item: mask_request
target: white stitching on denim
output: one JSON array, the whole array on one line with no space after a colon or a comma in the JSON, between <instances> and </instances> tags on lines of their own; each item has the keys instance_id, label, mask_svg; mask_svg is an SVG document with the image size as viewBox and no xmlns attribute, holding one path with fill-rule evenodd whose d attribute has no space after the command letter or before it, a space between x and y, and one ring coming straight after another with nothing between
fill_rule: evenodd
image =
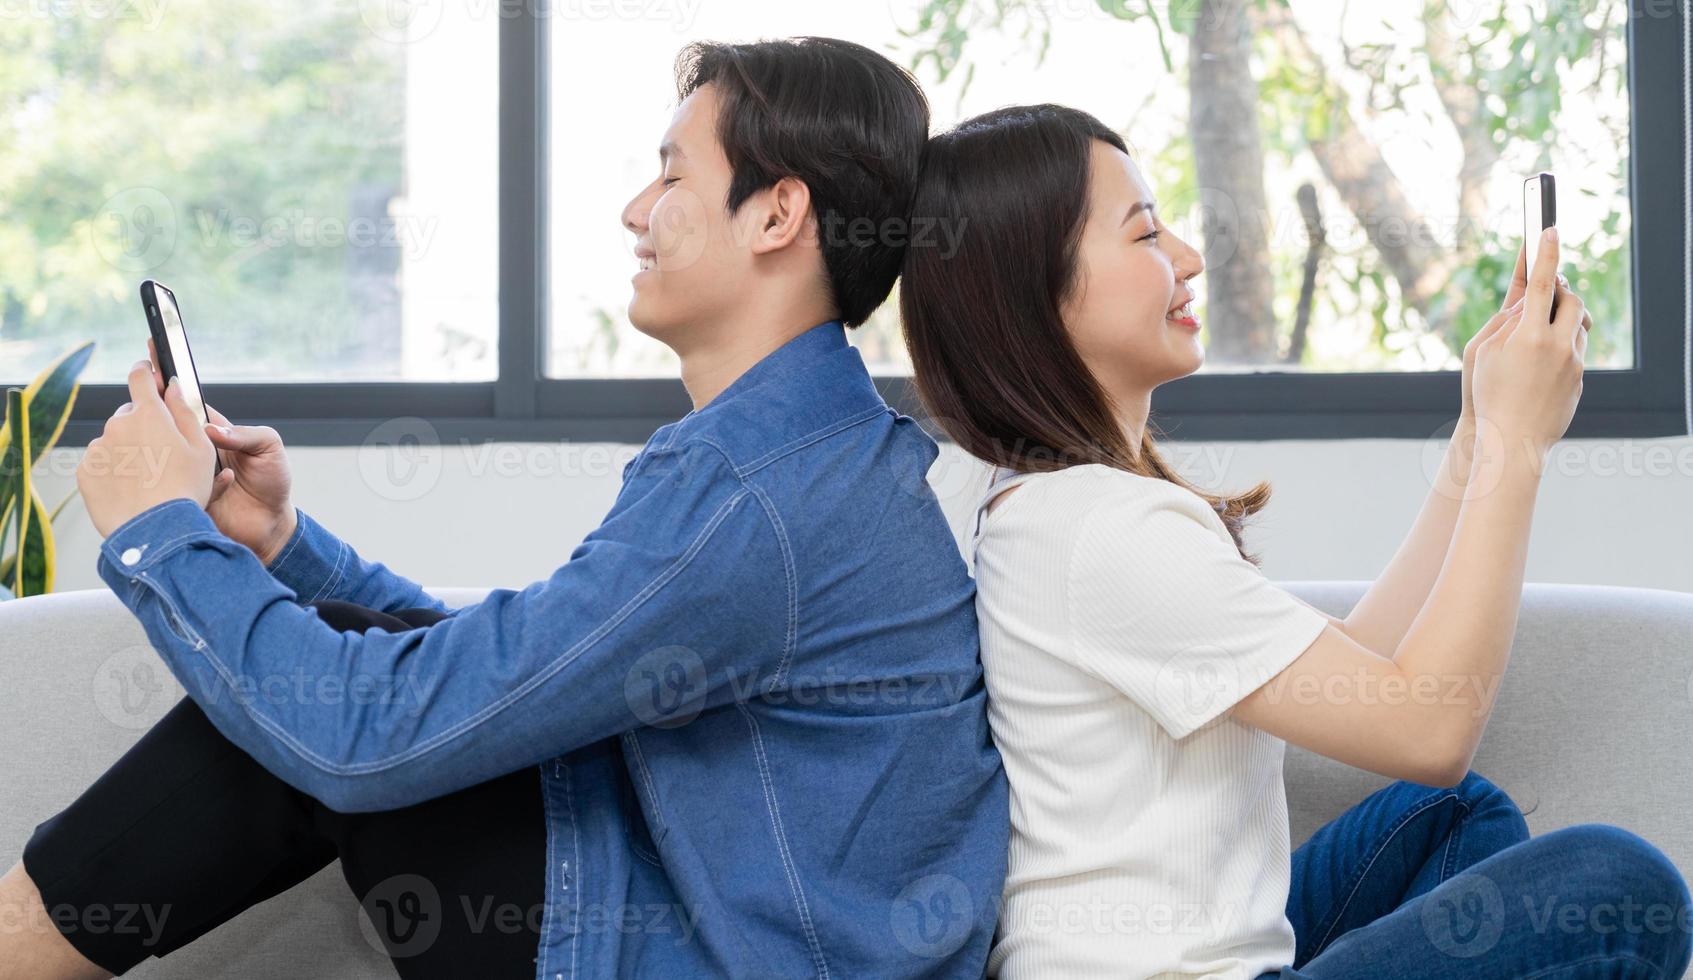
<instances>
[{"instance_id":1,"label":"white stitching on denim","mask_svg":"<svg viewBox=\"0 0 1693 980\"><path fill-rule=\"evenodd\" d=\"M1441 868L1441 882L1448 880L1455 873L1452 868L1456 858L1454 852L1462 839L1462 833L1473 812L1466 800L1454 792L1454 799L1462 814L1447 837Z\"/></svg>"},{"instance_id":2,"label":"white stitching on denim","mask_svg":"<svg viewBox=\"0 0 1693 980\"><path fill-rule=\"evenodd\" d=\"M566 798L571 820L573 860L578 879L581 873L579 830L577 825L573 785L573 773L566 767L563 771ZM577 953L580 944L580 923L578 915L572 919L570 977L576 977ZM570 905L573 912L580 913L580 885L570 890Z\"/></svg>"},{"instance_id":3,"label":"white stitching on denim","mask_svg":"<svg viewBox=\"0 0 1693 980\"><path fill-rule=\"evenodd\" d=\"M249 704L244 706L250 718L275 740L321 771L334 776L363 775L377 773L420 757L472 729L530 693L607 635L644 603L687 568L738 503L749 494L744 488L724 503L682 555L607 620L518 688L447 730L405 751L385 759L347 766L337 765L313 753L271 719L256 713ZM233 686L230 675L212 658L226 684Z\"/></svg>"},{"instance_id":4,"label":"white stitching on denim","mask_svg":"<svg viewBox=\"0 0 1693 980\"><path fill-rule=\"evenodd\" d=\"M200 541L215 542L222 538L221 533L196 530L157 543L149 542L143 546L151 552L146 561L136 568L143 569L155 565L170 555ZM125 569L131 566L122 566L121 555L115 555L116 550L109 540L104 546L108 560Z\"/></svg>"},{"instance_id":5,"label":"white stitching on denim","mask_svg":"<svg viewBox=\"0 0 1693 980\"><path fill-rule=\"evenodd\" d=\"M351 549L345 542L338 541L338 547L334 564L329 575L308 602L316 601L332 591L332 587L339 583L342 568L346 560L346 556Z\"/></svg>"},{"instance_id":6,"label":"white stitching on denim","mask_svg":"<svg viewBox=\"0 0 1693 980\"><path fill-rule=\"evenodd\" d=\"M624 740L632 747L636 763L651 799L655 818L659 821L659 833L654 842L656 847L668 832L668 825L663 813L659 809L658 796L635 729L623 733Z\"/></svg>"},{"instance_id":7,"label":"white stitching on denim","mask_svg":"<svg viewBox=\"0 0 1693 980\"><path fill-rule=\"evenodd\" d=\"M744 475L734 461L726 447L716 440L706 435L692 437L692 445L703 445L708 446L715 451L737 479L744 482Z\"/></svg>"},{"instance_id":8,"label":"white stitching on denim","mask_svg":"<svg viewBox=\"0 0 1693 980\"><path fill-rule=\"evenodd\" d=\"M1594 963L1617 964L1626 962L1637 964L1646 968L1652 977L1663 978L1663 973L1659 965L1629 952L1597 953L1573 962L1562 963L1547 967L1532 974L1525 975L1519 980L1537 980Z\"/></svg>"},{"instance_id":9,"label":"white stitching on denim","mask_svg":"<svg viewBox=\"0 0 1693 980\"><path fill-rule=\"evenodd\" d=\"M178 638L187 643L196 651L204 650L207 642L188 625L182 614L180 609L160 585L145 572L139 572L136 577L147 584L149 588L160 601L165 610L167 626Z\"/></svg>"},{"instance_id":10,"label":"white stitching on denim","mask_svg":"<svg viewBox=\"0 0 1693 980\"><path fill-rule=\"evenodd\" d=\"M1457 794L1449 790L1426 800L1404 814L1386 833L1373 849L1369 859L1359 871L1352 888L1341 902L1337 904L1332 920L1319 942L1313 949L1313 957L1326 947L1331 940L1334 930L1368 873L1387 846L1412 819L1431 807L1448 799L1457 799Z\"/></svg>"},{"instance_id":11,"label":"white stitching on denim","mask_svg":"<svg viewBox=\"0 0 1693 980\"><path fill-rule=\"evenodd\" d=\"M297 520L296 532L284 551L267 570L274 575L283 568L294 551L306 537L306 530L304 522Z\"/></svg>"},{"instance_id":12,"label":"white stitching on denim","mask_svg":"<svg viewBox=\"0 0 1693 980\"><path fill-rule=\"evenodd\" d=\"M788 596L788 615L787 630L782 657L768 687L768 694L781 688L797 645L798 596L797 573L790 540L786 534L785 527L775 506L763 489L749 484L744 484L759 501L778 538L779 548L783 561L785 580Z\"/></svg>"},{"instance_id":13,"label":"white stitching on denim","mask_svg":"<svg viewBox=\"0 0 1693 980\"><path fill-rule=\"evenodd\" d=\"M875 408L866 410L855 416L847 417L770 451L746 464L744 474L749 475L785 456L833 435L893 411L890 406L882 405Z\"/></svg>"},{"instance_id":14,"label":"white stitching on denim","mask_svg":"<svg viewBox=\"0 0 1693 980\"><path fill-rule=\"evenodd\" d=\"M801 883L791 857L782 823L760 731L756 719L744 703L736 702L736 708L747 721L751 734L756 763L764 790L765 798L779 855L786 875L819 977L827 980L829 973L811 918Z\"/></svg>"},{"instance_id":15,"label":"white stitching on denim","mask_svg":"<svg viewBox=\"0 0 1693 980\"><path fill-rule=\"evenodd\" d=\"M546 776L545 766L558 767L556 760L548 760L539 767L542 785L542 796L546 821L548 830L546 834L547 866L544 882L552 881L553 869L557 867L557 851L555 845L555 835L551 830L558 822L553 797L553 789ZM552 923L557 912L554 887L546 887L543 912L543 923ZM545 942L543 938L538 964L537 977L544 977L550 969L551 944Z\"/></svg>"}]
</instances>

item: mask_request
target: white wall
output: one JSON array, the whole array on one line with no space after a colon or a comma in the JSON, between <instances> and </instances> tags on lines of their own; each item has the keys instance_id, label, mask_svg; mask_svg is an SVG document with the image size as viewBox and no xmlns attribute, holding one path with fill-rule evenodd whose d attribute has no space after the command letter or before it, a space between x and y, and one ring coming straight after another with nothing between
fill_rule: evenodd
<instances>
[{"instance_id":1,"label":"white wall","mask_svg":"<svg viewBox=\"0 0 1693 980\"><path fill-rule=\"evenodd\" d=\"M506 444L428 448L415 454L385 446L292 449L296 502L368 556L426 584L520 586L546 576L600 520L614 498L623 464L638 447L603 444ZM1211 487L1243 489L1261 478L1271 480L1276 496L1249 533L1248 546L1263 555L1265 573L1276 579L1370 579L1392 555L1429 487L1425 473L1439 460L1439 441L1356 440L1168 444L1166 450L1188 476ZM1567 441L1554 452L1543 483L1527 570L1531 581L1645 586L1693 592L1693 439ZM74 503L59 520L59 590L105 587L93 570L98 538ZM948 446L929 478L961 533L987 476L980 466ZM41 468L40 483L50 506L73 484L78 450L55 450Z\"/></svg>"}]
</instances>

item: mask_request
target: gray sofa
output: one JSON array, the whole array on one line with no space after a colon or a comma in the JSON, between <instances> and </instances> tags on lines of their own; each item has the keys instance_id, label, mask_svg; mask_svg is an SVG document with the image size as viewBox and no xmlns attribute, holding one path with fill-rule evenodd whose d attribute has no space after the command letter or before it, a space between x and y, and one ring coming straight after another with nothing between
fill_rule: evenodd
<instances>
[{"instance_id":1,"label":"gray sofa","mask_svg":"<svg viewBox=\"0 0 1693 980\"><path fill-rule=\"evenodd\" d=\"M1512 666L1475 765L1520 801L1536 834L1590 820L1616 823L1658 844L1690 878L1693 873L1693 651L1693 594L1621 588L1532 585L1525 592ZM183 694L128 613L109 592L85 591L0 603L0 714L6 735L0 746L0 868L12 865L36 824L69 802ZM394 975L334 865L298 887L226 925L166 961L151 960L128 976L244 980L390 978ZM1296 841L1384 781L1293 749L1287 762L1293 829ZM1286 586L1320 609L1341 616L1361 595L1365 584L1305 582ZM483 590L442 588L435 593L453 605L475 601Z\"/></svg>"}]
</instances>

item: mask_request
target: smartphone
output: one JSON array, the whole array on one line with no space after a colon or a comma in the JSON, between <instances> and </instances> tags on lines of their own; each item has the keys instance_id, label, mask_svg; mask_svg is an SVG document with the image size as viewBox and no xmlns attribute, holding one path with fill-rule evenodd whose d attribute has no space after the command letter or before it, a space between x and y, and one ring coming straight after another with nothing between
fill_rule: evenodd
<instances>
[{"instance_id":1,"label":"smartphone","mask_svg":"<svg viewBox=\"0 0 1693 980\"><path fill-rule=\"evenodd\" d=\"M1526 271L1528 281L1532 281L1539 247L1540 237L1543 230L1556 224L1556 200L1554 175L1548 172L1542 172L1525 179L1523 186L1523 212ZM1556 296L1554 292L1553 307L1555 312Z\"/></svg>"},{"instance_id":2,"label":"smartphone","mask_svg":"<svg viewBox=\"0 0 1693 980\"><path fill-rule=\"evenodd\" d=\"M176 376L186 400L203 424L209 422L194 362L185 331L179 305L173 292L157 280L149 279L141 282L140 293L160 371L167 380ZM222 470L220 454L214 453L214 475Z\"/></svg>"}]
</instances>

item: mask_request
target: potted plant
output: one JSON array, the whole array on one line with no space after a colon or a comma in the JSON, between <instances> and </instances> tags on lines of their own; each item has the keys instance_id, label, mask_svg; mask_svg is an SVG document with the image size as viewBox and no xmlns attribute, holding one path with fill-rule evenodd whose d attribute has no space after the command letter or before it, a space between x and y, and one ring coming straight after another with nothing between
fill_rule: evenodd
<instances>
[{"instance_id":1,"label":"potted plant","mask_svg":"<svg viewBox=\"0 0 1693 980\"><path fill-rule=\"evenodd\" d=\"M75 494L75 489L49 513L30 479L33 467L60 437L79 390L79 377L91 358L96 344L90 341L65 354L41 372L27 388L6 390L4 423L0 425L0 557L0 599L45 594L53 589L55 554L52 522Z\"/></svg>"}]
</instances>

